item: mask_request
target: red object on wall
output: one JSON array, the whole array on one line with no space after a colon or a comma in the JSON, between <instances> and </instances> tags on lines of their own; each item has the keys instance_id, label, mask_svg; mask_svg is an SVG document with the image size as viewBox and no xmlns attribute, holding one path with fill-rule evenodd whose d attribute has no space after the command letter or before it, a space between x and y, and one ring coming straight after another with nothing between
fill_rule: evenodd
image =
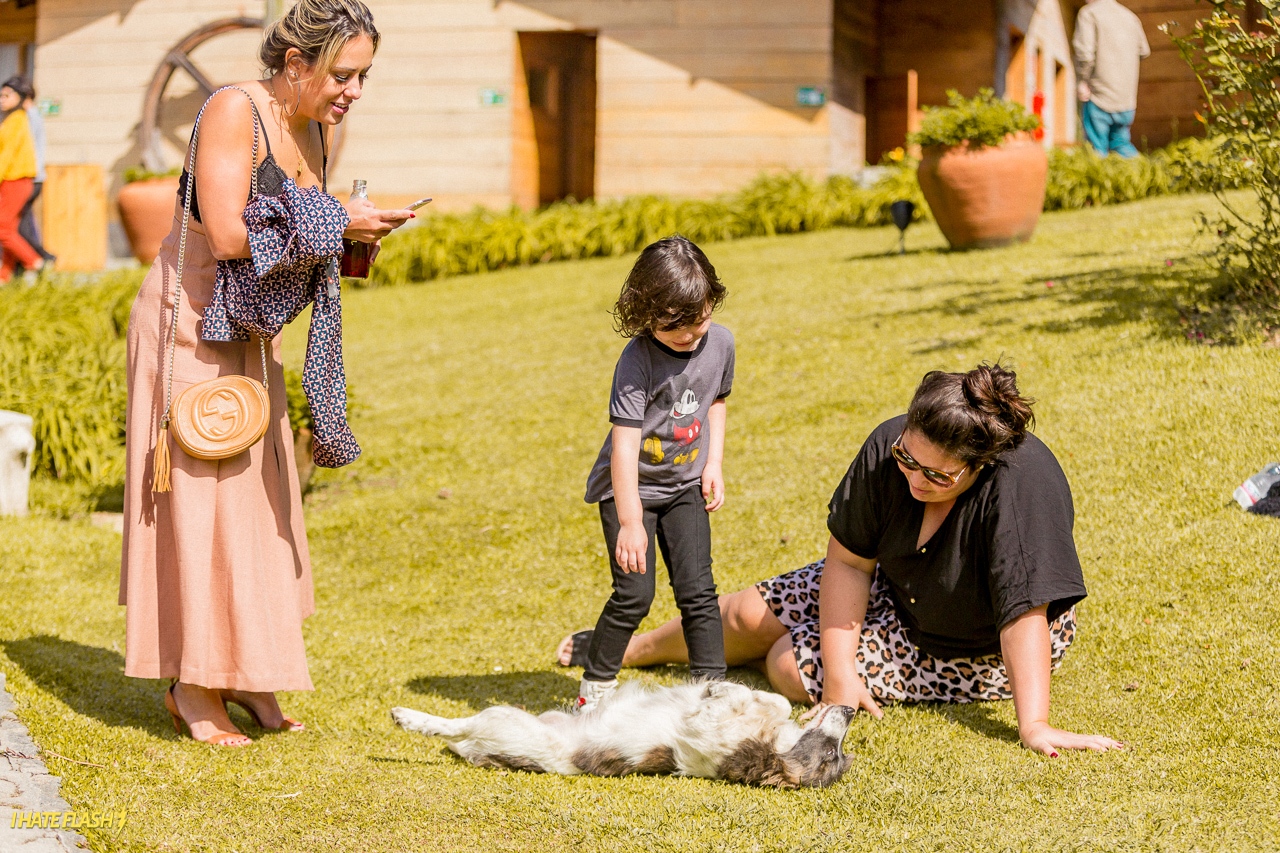
<instances>
[{"instance_id":1,"label":"red object on wall","mask_svg":"<svg viewBox=\"0 0 1280 853\"><path fill-rule=\"evenodd\" d=\"M1034 130L1033 135L1034 139L1038 141L1043 140L1045 133L1044 129L1043 110L1045 103L1045 94L1041 91L1036 91L1033 96L1032 105L1032 111L1039 121L1039 126Z\"/></svg>"}]
</instances>

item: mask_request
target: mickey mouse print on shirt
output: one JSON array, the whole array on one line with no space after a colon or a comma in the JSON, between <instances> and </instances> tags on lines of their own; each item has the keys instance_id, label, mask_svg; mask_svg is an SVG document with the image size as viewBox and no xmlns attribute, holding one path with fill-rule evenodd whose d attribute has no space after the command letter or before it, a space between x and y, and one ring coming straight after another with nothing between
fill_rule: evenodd
<instances>
[{"instance_id":1,"label":"mickey mouse print on shirt","mask_svg":"<svg viewBox=\"0 0 1280 853\"><path fill-rule=\"evenodd\" d=\"M732 387L734 368L734 349L732 333L714 322L700 345L693 352L675 352L666 348L649 336L634 337L628 344L618 362L611 391L609 413L612 425L640 428L641 433L638 476L641 499L663 499L699 481L708 451L704 446L709 438L707 414L715 400L728 396ZM588 479L586 499L589 504L612 496L610 465L612 434L606 438Z\"/></svg>"},{"instance_id":2,"label":"mickey mouse print on shirt","mask_svg":"<svg viewBox=\"0 0 1280 853\"><path fill-rule=\"evenodd\" d=\"M702 406L695 390L690 388L687 375L679 374L672 377L658 392L654 401L655 407L660 406L668 415L645 436L642 445L642 451L650 465L658 465L667 459L671 465L679 466L691 464L697 460L700 453L700 439L704 426L698 414Z\"/></svg>"},{"instance_id":3,"label":"mickey mouse print on shirt","mask_svg":"<svg viewBox=\"0 0 1280 853\"><path fill-rule=\"evenodd\" d=\"M700 403L691 389L686 389L672 409L671 416L674 422L673 435L678 445L686 446L696 441L701 434L702 424L696 415L700 408Z\"/></svg>"}]
</instances>

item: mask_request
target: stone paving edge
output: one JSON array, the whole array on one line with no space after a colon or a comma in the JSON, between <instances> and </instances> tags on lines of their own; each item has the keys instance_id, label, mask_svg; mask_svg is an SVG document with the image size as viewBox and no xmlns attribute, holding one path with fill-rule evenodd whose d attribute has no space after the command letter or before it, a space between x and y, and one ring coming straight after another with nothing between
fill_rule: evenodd
<instances>
[{"instance_id":1,"label":"stone paving edge","mask_svg":"<svg viewBox=\"0 0 1280 853\"><path fill-rule=\"evenodd\" d=\"M0 671L0 853L82 853L90 848L85 837L70 830L46 828L12 828L13 814L21 812L66 812L73 810L60 793L60 778L50 774L27 728L16 716L14 698L7 692L5 675Z\"/></svg>"}]
</instances>

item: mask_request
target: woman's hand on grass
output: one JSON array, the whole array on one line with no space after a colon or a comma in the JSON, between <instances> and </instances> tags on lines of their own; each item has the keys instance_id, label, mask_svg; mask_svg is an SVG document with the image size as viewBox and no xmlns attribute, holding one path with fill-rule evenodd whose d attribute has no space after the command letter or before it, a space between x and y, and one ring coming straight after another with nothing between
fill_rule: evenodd
<instances>
[{"instance_id":1,"label":"woman's hand on grass","mask_svg":"<svg viewBox=\"0 0 1280 853\"><path fill-rule=\"evenodd\" d=\"M1090 750L1097 752L1104 752L1114 749L1124 749L1124 744L1105 736L1079 734L1054 728L1045 723L1038 723L1020 732L1021 743L1027 748L1050 757L1057 757L1061 749Z\"/></svg>"},{"instance_id":2,"label":"woman's hand on grass","mask_svg":"<svg viewBox=\"0 0 1280 853\"><path fill-rule=\"evenodd\" d=\"M643 524L624 524L619 529L615 551L615 557L618 564L624 573L638 572L642 574L646 573L647 534Z\"/></svg>"}]
</instances>

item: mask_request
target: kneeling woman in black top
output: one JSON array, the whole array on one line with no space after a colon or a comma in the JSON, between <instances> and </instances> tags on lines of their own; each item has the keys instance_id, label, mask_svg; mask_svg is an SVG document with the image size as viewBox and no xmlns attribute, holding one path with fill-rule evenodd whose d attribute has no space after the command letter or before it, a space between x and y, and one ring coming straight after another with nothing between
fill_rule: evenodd
<instances>
[{"instance_id":1,"label":"kneeling woman in black top","mask_svg":"<svg viewBox=\"0 0 1280 853\"><path fill-rule=\"evenodd\" d=\"M1029 401L1018 394L1013 372L986 364L961 375L933 371L923 378L906 415L887 420L870 435L831 499L828 525L831 535L825 559L720 599L729 665L760 664L775 688L794 701L853 706L881 717L878 701L963 701L1013 698L1023 745L1051 756L1059 749L1105 750L1122 746L1111 738L1066 732L1049 726L1050 673L1075 635L1075 604L1087 595L1072 536L1073 508L1069 486L1052 452L1027 430L1033 419ZM643 666L687 660L678 619L631 640L623 665ZM560 663L572 664L586 644L580 633L561 644Z\"/></svg>"}]
</instances>

